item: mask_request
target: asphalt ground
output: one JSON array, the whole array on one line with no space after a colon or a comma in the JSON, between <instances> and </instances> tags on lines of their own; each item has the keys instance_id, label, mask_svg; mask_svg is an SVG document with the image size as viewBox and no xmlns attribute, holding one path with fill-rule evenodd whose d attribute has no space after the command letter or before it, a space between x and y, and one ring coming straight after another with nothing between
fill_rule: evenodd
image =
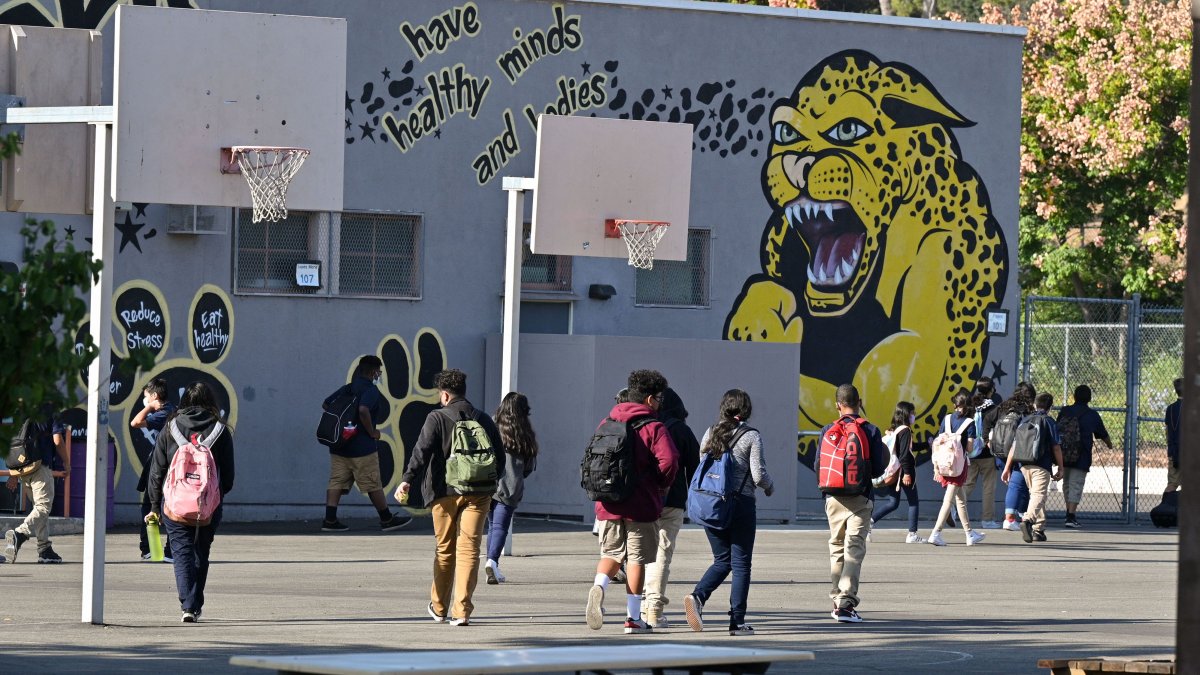
<instances>
[{"instance_id":1,"label":"asphalt ground","mask_svg":"<svg viewBox=\"0 0 1200 675\"><path fill-rule=\"evenodd\" d=\"M32 545L16 564L0 565L0 673L266 673L228 665L230 656L580 645L595 646L597 668L605 665L605 653L627 644L658 641L811 650L816 661L775 665L770 673L970 672L1035 673L1037 659L1104 656L1162 658L1174 654L1178 532L1084 522L1084 530L1066 530L1052 522L1046 543L1025 544L1018 533L988 529L985 543L966 548L961 531L946 531L947 547L903 544L904 530L895 522L880 523L869 546L860 588L862 624L838 624L829 617L827 534L823 521L759 528L747 620L757 628L754 637L732 637L720 630L693 633L683 620L682 601L712 559L703 531L688 525L681 533L671 572L668 617L674 624L651 635L623 635L620 618L623 594L609 592L609 619L601 631L588 630L582 613L599 551L588 525L517 518L514 556L501 561L508 583L490 587L480 580L470 627L436 624L426 616L434 543L428 518L418 518L405 530L383 534L369 521L351 521L349 534L321 534L317 522L222 524L215 540L202 622L181 624L171 565L139 560L136 531L129 527L108 533L104 626L81 622L82 535L56 535L53 544L66 563L39 566ZM714 630L724 626L729 582L709 602L705 614Z\"/></svg>"}]
</instances>

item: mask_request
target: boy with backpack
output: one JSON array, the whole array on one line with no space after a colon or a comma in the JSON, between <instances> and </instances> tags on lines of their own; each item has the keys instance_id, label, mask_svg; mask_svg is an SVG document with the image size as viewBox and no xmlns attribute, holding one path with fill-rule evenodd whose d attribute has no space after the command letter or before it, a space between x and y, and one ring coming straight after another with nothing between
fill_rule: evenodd
<instances>
[{"instance_id":1,"label":"boy with backpack","mask_svg":"<svg viewBox=\"0 0 1200 675\"><path fill-rule=\"evenodd\" d=\"M4 556L0 556L0 563L6 555L8 563L15 563L22 545L31 538L36 540L38 552L37 563L58 565L63 559L53 550L49 536L49 518L55 495L55 485L51 467L53 453L57 453L63 464L64 472L69 475L71 468L69 448L70 429L51 410L45 410L40 418L26 420L12 439L6 463L10 473L7 483L7 489L15 490L19 483L29 489L33 499L33 505L30 512L20 525L6 533Z\"/></svg>"},{"instance_id":2,"label":"boy with backpack","mask_svg":"<svg viewBox=\"0 0 1200 675\"><path fill-rule=\"evenodd\" d=\"M436 546L431 598L426 611L435 622L467 627L474 607L471 598L478 581L480 545L492 498L505 467L506 457L497 428L489 415L475 408L466 398L466 375L458 369L448 369L434 375L441 409L432 411L427 416L395 496L403 503L407 502L410 490L415 487L424 503L431 509Z\"/></svg>"},{"instance_id":3,"label":"boy with backpack","mask_svg":"<svg viewBox=\"0 0 1200 675\"><path fill-rule=\"evenodd\" d=\"M843 384L837 388L836 402L839 418L821 430L820 452L817 462L818 487L825 495L825 509L830 531L829 547L832 585L829 594L834 606L831 615L834 620L843 623L858 623L863 621L857 612L859 576L866 551L865 537L869 533L873 503L871 479L881 476L888 464L889 454L879 429L860 415L861 401L858 390L852 384Z\"/></svg>"},{"instance_id":4,"label":"boy with backpack","mask_svg":"<svg viewBox=\"0 0 1200 675\"><path fill-rule=\"evenodd\" d=\"M1093 396L1090 386L1080 385L1074 389L1074 404L1061 408L1056 423L1064 461L1063 470L1064 492L1066 504L1066 516L1064 527L1078 529L1080 525L1076 516L1076 510L1081 500L1087 474L1092 463L1094 441L1099 441L1107 448L1112 449L1111 439L1098 412L1088 406Z\"/></svg>"},{"instance_id":5,"label":"boy with backpack","mask_svg":"<svg viewBox=\"0 0 1200 675\"><path fill-rule=\"evenodd\" d=\"M641 616L642 595L646 565L657 560L659 530L656 523L662 513L665 495L673 483L680 464L679 454L666 427L657 418L668 382L658 371L637 369L628 376L628 401L616 404L597 430L586 452L582 468L582 485L595 502L594 510L599 523L600 556L593 585L588 593L585 616L589 629L600 630L604 617L603 602L607 586L625 563L627 611L623 629L626 634L650 633L653 629Z\"/></svg>"},{"instance_id":6,"label":"boy with backpack","mask_svg":"<svg viewBox=\"0 0 1200 675\"><path fill-rule=\"evenodd\" d=\"M1014 466L1018 465L1030 491L1030 499L1024 518L1019 525L1023 540L1027 543L1045 541L1045 506L1051 480L1058 481L1062 478L1063 457L1055 422L1047 415L1053 404L1053 396L1047 393L1036 395L1034 413L1023 419L1017 429L1011 450L1007 455L1005 467L1001 479L1008 484ZM1051 474L1051 465L1059 468Z\"/></svg>"}]
</instances>

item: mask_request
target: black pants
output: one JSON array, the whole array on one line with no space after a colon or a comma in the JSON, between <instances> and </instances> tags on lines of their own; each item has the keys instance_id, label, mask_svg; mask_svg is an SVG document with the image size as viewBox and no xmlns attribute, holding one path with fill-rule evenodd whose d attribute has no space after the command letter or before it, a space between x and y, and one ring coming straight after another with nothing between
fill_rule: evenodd
<instances>
[{"instance_id":1,"label":"black pants","mask_svg":"<svg viewBox=\"0 0 1200 675\"><path fill-rule=\"evenodd\" d=\"M215 534L222 515L222 507L218 505L209 525L197 527L178 523L166 518L164 520L171 543L173 562L178 594L182 610L196 612L202 609L204 602L204 594L209 568L209 555Z\"/></svg>"}]
</instances>

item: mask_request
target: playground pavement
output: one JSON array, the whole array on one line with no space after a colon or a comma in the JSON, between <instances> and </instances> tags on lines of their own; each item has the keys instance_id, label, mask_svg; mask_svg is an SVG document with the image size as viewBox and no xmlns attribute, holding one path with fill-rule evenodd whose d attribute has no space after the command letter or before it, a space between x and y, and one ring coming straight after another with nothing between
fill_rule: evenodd
<instances>
[{"instance_id":1,"label":"playground pavement","mask_svg":"<svg viewBox=\"0 0 1200 675\"><path fill-rule=\"evenodd\" d=\"M434 542L428 518L417 518L406 530L385 534L367 521L352 521L350 534L320 534L316 522L223 524L215 541L204 614L199 624L181 624L171 565L139 560L136 533L130 526L107 534L105 625L81 623L82 534L56 535L53 544L66 563L40 566L31 545L19 563L0 566L0 671L12 673L266 673L228 665L230 656L583 645L596 647L596 668L604 668L606 651L650 641L810 650L816 661L774 665L770 673L962 672L1035 673L1037 659L1101 656L1163 658L1174 654L1178 532L1086 522L1076 532L1051 524L1046 543L1025 544L1018 533L991 529L984 544L967 548L960 530L944 534L949 546L906 545L899 523L882 522L869 546L860 589L863 624L838 624L829 617L827 534L823 521L759 527L747 620L757 628L754 637L730 637L723 630L728 600L728 582L707 603L707 632L693 633L683 620L681 601L712 559L703 531L690 526L682 531L671 571L669 628L651 635L624 635L620 624L624 595L610 591L605 628L593 632L584 625L583 608L597 558L596 541L585 524L517 518L514 556L501 562L509 581L498 586L479 585L470 627L433 623L426 614Z\"/></svg>"}]
</instances>

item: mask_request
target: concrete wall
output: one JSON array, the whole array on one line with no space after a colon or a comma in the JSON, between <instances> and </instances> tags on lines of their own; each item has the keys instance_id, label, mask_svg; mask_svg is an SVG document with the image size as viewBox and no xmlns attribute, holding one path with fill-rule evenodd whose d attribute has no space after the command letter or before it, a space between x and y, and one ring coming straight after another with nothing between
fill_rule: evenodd
<instances>
[{"instance_id":1,"label":"concrete wall","mask_svg":"<svg viewBox=\"0 0 1200 675\"><path fill-rule=\"evenodd\" d=\"M799 396L791 432L825 423L831 388L847 380L860 384L871 418L885 420L897 398L915 400L924 412L917 431L931 431L955 387L980 373L996 375L1005 394L1015 382L1018 303L1016 256L1021 38L1013 29L704 3L549 2L542 0L475 0L480 29L447 42L444 51L418 54L399 28L403 25L432 27L442 13L467 4L438 1L182 0L170 4L225 10L340 16L349 20L345 155L345 210L417 213L424 219L420 300L241 296L233 293L233 232L208 236L168 234L166 206L142 203L117 214L115 339L117 356L132 342L157 346L157 366L114 385L112 411L118 447L117 520L136 519L136 448L149 440L127 431L141 385L152 377L166 374L175 386L203 377L220 390L237 430L240 483L229 499L230 518L316 517L326 481L327 458L312 438L319 401L342 381L359 355L379 352L387 364L384 386L393 411L385 426L384 476L392 485L421 421L436 400L429 376L445 364L469 372L471 400L488 401L485 339L499 331L505 208L499 176L532 176L535 130L523 111L557 105L561 90L587 83L594 95L562 106L573 114L686 121L695 126L690 227L711 229L710 305L699 309L634 306L635 274L622 260L575 258L573 289L552 299L571 304L576 335L800 343L804 357L796 368L789 349L760 372L794 374ZM955 179L937 186L940 199L971 193L970 204L907 201L891 223L873 189L849 195L862 228L871 227L869 251L862 278L844 292L826 293L807 284L806 269L840 248L802 241L800 229L786 224L789 190L780 191L779 157L797 150L773 142L772 109L791 106L797 126L819 111L809 83L822 73L846 67L845 50L863 50L853 60L875 87L891 88L900 108L860 101L850 117L876 116L888 135L897 119L923 135L924 146L899 145L893 161L885 139L855 150L901 174L944 172L930 159L914 164L934 138ZM488 90L470 110L440 120L430 134L401 148L388 133L429 95L427 77L458 66ZM111 0L63 4L37 0L0 11L0 20L103 30L111 70ZM538 58L511 81L497 60L534 32L548 35L570 20L579 37L570 47ZM697 379L685 396L698 421L706 421L724 387L761 388L754 376ZM19 214L0 214L0 260L19 259ZM594 425L617 381L597 380L597 398L583 399L579 424ZM978 319L991 306L1009 311L1008 333L987 339ZM519 146L490 166L482 158L493 139L508 134ZM586 430L539 428L546 437L561 432L565 455L573 458ZM54 217L63 235L89 237L88 218ZM685 382L710 365L672 364L671 380ZM611 284L618 294L608 301L587 299L587 286ZM797 482L811 484L811 448L803 446ZM539 478L529 504L557 504L559 497L542 496ZM365 498L348 497L347 510L371 513ZM944 245L913 249L929 232ZM960 286L976 272L996 283ZM768 442L783 443L787 432L768 430ZM561 384L556 396L577 396Z\"/></svg>"}]
</instances>

